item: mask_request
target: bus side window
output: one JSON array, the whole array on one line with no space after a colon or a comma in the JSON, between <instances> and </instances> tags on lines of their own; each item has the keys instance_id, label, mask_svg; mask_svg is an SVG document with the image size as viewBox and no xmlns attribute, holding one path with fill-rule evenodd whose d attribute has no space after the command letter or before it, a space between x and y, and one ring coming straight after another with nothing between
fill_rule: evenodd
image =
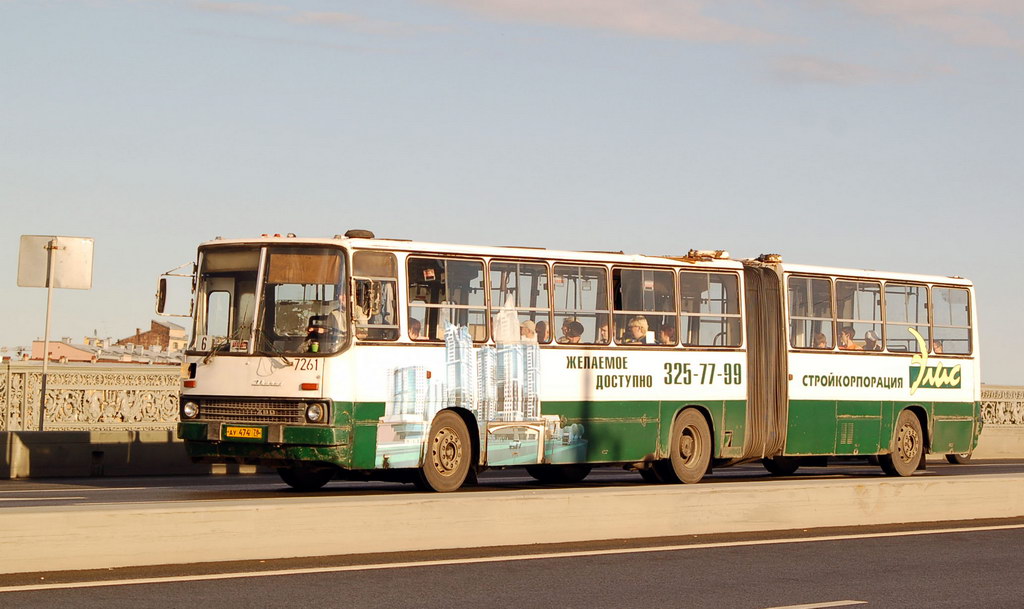
<instances>
[{"instance_id":1,"label":"bus side window","mask_svg":"<svg viewBox=\"0 0 1024 609\"><path fill-rule=\"evenodd\" d=\"M890 351L920 353L920 343L924 343L926 350L931 340L928 310L928 291L927 286L887 282L884 289L885 325L886 348Z\"/></svg>"},{"instance_id":2,"label":"bus side window","mask_svg":"<svg viewBox=\"0 0 1024 609\"><path fill-rule=\"evenodd\" d=\"M564 264L555 264L553 270L555 327L547 329L554 332L544 332L554 337L559 344L608 344L608 294L607 269L599 266Z\"/></svg>"},{"instance_id":3,"label":"bus side window","mask_svg":"<svg viewBox=\"0 0 1024 609\"><path fill-rule=\"evenodd\" d=\"M819 278L791 276L788 280L789 323L790 345L795 348L822 349L829 350L833 349L835 342L831 280L827 278Z\"/></svg>"},{"instance_id":4,"label":"bus side window","mask_svg":"<svg viewBox=\"0 0 1024 609\"><path fill-rule=\"evenodd\" d=\"M932 351L939 354L938 348L944 354L966 355L972 353L970 303L968 290L960 288L932 287L933 327Z\"/></svg>"},{"instance_id":5,"label":"bus side window","mask_svg":"<svg viewBox=\"0 0 1024 609\"><path fill-rule=\"evenodd\" d=\"M618 344L633 345L674 345L676 341L676 326L675 283L673 271L635 268L614 268L613 273L613 291L615 318L615 339Z\"/></svg>"},{"instance_id":6,"label":"bus side window","mask_svg":"<svg viewBox=\"0 0 1024 609\"><path fill-rule=\"evenodd\" d=\"M881 286L879 282L867 281L835 280L836 304L836 315L840 332L839 349L844 350L874 352L881 351L883 347L882 338L883 334L881 304ZM848 334L852 331L852 338L846 343L843 335L844 331Z\"/></svg>"},{"instance_id":7,"label":"bus side window","mask_svg":"<svg viewBox=\"0 0 1024 609\"><path fill-rule=\"evenodd\" d=\"M680 287L680 320L682 344L686 346L727 347L739 347L741 343L741 318L739 298L739 278L735 273L681 271L679 275Z\"/></svg>"},{"instance_id":8,"label":"bus side window","mask_svg":"<svg viewBox=\"0 0 1024 609\"><path fill-rule=\"evenodd\" d=\"M520 341L546 343L550 342L551 313L549 295L548 266L542 262L526 262L499 260L491 260L490 265L490 278L492 331L495 342L516 342ZM511 309L515 312L514 326L511 321L499 316Z\"/></svg>"},{"instance_id":9,"label":"bus side window","mask_svg":"<svg viewBox=\"0 0 1024 609\"><path fill-rule=\"evenodd\" d=\"M420 332L413 340L442 341L448 327L465 327L474 342L483 342L487 340L486 284L483 260L436 257L410 257L407 264L408 276L409 318L420 322Z\"/></svg>"}]
</instances>

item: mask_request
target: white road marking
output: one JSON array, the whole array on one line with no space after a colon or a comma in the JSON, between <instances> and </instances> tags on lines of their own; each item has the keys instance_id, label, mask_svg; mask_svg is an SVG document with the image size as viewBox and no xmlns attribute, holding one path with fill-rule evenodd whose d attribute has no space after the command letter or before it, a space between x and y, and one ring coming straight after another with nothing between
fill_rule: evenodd
<instances>
[{"instance_id":1,"label":"white road marking","mask_svg":"<svg viewBox=\"0 0 1024 609\"><path fill-rule=\"evenodd\" d=\"M864 604L868 604L867 601L847 600L840 601L835 601L814 603L794 605L783 606L767 608L765 609L821 609L825 608L847 606Z\"/></svg>"},{"instance_id":2,"label":"white road marking","mask_svg":"<svg viewBox=\"0 0 1024 609\"><path fill-rule=\"evenodd\" d=\"M138 490L145 490L149 488L172 488L170 487L104 487L96 488L74 487L72 488L42 489L25 489L21 490L11 489L0 489L0 493L46 493L69 492L81 493L84 492L109 491Z\"/></svg>"},{"instance_id":3,"label":"white road marking","mask_svg":"<svg viewBox=\"0 0 1024 609\"><path fill-rule=\"evenodd\" d=\"M238 572L146 578L41 584L0 587L0 593L150 584L155 584L298 575L426 567L533 560L678 551L721 548L852 540L910 536L1024 529L1023 524L939 529L925 529L913 531L835 535L815 537L787 538L697 544L547 553L420 561L274 570L254 572ZM825 607L829 605L811 605Z\"/></svg>"},{"instance_id":4,"label":"white road marking","mask_svg":"<svg viewBox=\"0 0 1024 609\"><path fill-rule=\"evenodd\" d=\"M60 497L32 497L10 498L6 498L0 497L0 502L13 502L36 501L52 501L75 500L85 499L85 497L79 496L62 496Z\"/></svg>"}]
</instances>

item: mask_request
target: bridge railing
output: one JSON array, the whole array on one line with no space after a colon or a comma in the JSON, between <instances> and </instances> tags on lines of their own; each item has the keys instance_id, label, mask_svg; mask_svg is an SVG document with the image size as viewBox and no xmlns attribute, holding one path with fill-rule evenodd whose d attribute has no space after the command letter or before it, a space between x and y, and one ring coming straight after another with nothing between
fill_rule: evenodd
<instances>
[{"instance_id":1,"label":"bridge railing","mask_svg":"<svg viewBox=\"0 0 1024 609\"><path fill-rule=\"evenodd\" d=\"M994 425L1003 426L1024 426L1024 387L1016 386L983 385L981 398L982 406L982 415L986 426Z\"/></svg>"},{"instance_id":2,"label":"bridge railing","mask_svg":"<svg viewBox=\"0 0 1024 609\"><path fill-rule=\"evenodd\" d=\"M173 430L178 420L178 399L180 388L180 368L176 366L137 364L51 363L48 370L46 407L44 428L49 431L104 430ZM38 431L42 364L35 361L8 361L0 365L0 431Z\"/></svg>"},{"instance_id":3,"label":"bridge railing","mask_svg":"<svg viewBox=\"0 0 1024 609\"><path fill-rule=\"evenodd\" d=\"M178 402L180 386L180 368L176 366L137 364L50 364L48 376L45 430L172 430L178 421ZM41 361L8 361L0 365L0 431L30 431L38 429L38 419L41 378ZM1024 432L1024 386L982 385L982 412L986 426L1020 427Z\"/></svg>"}]
</instances>

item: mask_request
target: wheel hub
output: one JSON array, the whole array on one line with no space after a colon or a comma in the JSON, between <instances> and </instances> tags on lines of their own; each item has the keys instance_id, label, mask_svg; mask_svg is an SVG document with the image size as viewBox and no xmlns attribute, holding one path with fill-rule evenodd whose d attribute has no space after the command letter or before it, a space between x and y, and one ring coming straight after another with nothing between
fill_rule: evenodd
<instances>
[{"instance_id":1,"label":"wheel hub","mask_svg":"<svg viewBox=\"0 0 1024 609\"><path fill-rule=\"evenodd\" d=\"M450 476L457 470L461 462L462 454L462 442L453 428L445 427L437 431L433 439L431 452L432 464L438 473L445 476Z\"/></svg>"},{"instance_id":2,"label":"wheel hub","mask_svg":"<svg viewBox=\"0 0 1024 609\"><path fill-rule=\"evenodd\" d=\"M681 435L679 449L680 456L685 460L689 460L694 455L696 446L696 441L693 434L690 429L685 429Z\"/></svg>"},{"instance_id":3,"label":"wheel hub","mask_svg":"<svg viewBox=\"0 0 1024 609\"><path fill-rule=\"evenodd\" d=\"M897 437L897 447L899 457L905 462L909 462L916 458L920 447L920 441L914 429L908 425L904 425L899 430Z\"/></svg>"}]
</instances>

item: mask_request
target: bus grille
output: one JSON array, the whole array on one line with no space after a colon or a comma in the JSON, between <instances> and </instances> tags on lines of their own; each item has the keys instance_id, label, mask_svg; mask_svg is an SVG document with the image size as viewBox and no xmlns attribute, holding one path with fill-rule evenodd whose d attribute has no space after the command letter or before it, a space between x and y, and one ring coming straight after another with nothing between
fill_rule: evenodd
<instances>
[{"instance_id":1,"label":"bus grille","mask_svg":"<svg viewBox=\"0 0 1024 609\"><path fill-rule=\"evenodd\" d=\"M200 405L200 413L198 419L203 420L247 422L260 423L305 423L305 410L308 403L295 401L270 402L248 401L209 401L203 400Z\"/></svg>"}]
</instances>

